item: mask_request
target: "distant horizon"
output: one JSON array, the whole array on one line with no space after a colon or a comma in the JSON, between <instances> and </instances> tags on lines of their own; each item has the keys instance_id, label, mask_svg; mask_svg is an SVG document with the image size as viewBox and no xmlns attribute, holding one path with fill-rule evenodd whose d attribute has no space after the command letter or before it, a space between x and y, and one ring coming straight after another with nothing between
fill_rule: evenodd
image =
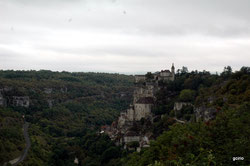
<instances>
[{"instance_id":1,"label":"distant horizon","mask_svg":"<svg viewBox=\"0 0 250 166\"><path fill-rule=\"evenodd\" d=\"M157 72L163 70L170 70L170 68L160 69L162 70L148 71L136 71L132 73L124 72L107 71L75 71L59 70L43 69L1 69L0 67L0 71L37 71L43 71L60 72L77 73L99 73L116 74L133 75L138 75L142 74L142 75L147 73L148 72L153 72L151 73ZM198 72L207 71L211 73L212 74L219 74L223 72L224 67L231 66L229 65L222 67L221 71L213 71L205 70L201 70L193 69L195 70L190 70L188 66L183 66L188 68L188 72L191 72L197 70ZM247 66L242 66L238 69L231 68L233 72L238 71L243 67L249 67ZM175 66L175 71L176 73L178 69L182 69L182 67L180 68L176 68Z\"/></svg>"}]
</instances>

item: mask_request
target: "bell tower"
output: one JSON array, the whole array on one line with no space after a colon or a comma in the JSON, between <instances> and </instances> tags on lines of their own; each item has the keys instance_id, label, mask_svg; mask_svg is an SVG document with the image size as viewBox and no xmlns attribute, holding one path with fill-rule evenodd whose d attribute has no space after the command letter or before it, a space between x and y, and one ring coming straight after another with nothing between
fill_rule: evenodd
<instances>
[{"instance_id":1,"label":"bell tower","mask_svg":"<svg viewBox=\"0 0 250 166\"><path fill-rule=\"evenodd\" d=\"M172 63L171 71L172 75L172 81L174 81L175 77L175 70L174 63Z\"/></svg>"}]
</instances>

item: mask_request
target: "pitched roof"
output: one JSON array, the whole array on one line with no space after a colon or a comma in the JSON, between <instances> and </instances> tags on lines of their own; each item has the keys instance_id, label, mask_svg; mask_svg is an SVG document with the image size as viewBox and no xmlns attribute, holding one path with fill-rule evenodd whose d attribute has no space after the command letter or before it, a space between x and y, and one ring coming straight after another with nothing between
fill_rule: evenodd
<instances>
[{"instance_id":1,"label":"pitched roof","mask_svg":"<svg viewBox=\"0 0 250 166\"><path fill-rule=\"evenodd\" d=\"M154 99L151 97L143 97L139 98L139 100L135 103L142 104L154 104Z\"/></svg>"},{"instance_id":2,"label":"pitched roof","mask_svg":"<svg viewBox=\"0 0 250 166\"><path fill-rule=\"evenodd\" d=\"M140 135L133 131L129 131L124 135L127 136L131 136L129 137L134 136L138 136Z\"/></svg>"},{"instance_id":3,"label":"pitched roof","mask_svg":"<svg viewBox=\"0 0 250 166\"><path fill-rule=\"evenodd\" d=\"M163 70L160 72L166 72L171 73L170 70Z\"/></svg>"}]
</instances>

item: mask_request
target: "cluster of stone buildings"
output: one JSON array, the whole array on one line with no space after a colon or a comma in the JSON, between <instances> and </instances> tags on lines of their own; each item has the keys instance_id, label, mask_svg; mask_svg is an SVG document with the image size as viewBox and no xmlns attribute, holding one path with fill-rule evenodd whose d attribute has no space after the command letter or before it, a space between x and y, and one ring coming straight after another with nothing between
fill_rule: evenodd
<instances>
[{"instance_id":1,"label":"cluster of stone buildings","mask_svg":"<svg viewBox=\"0 0 250 166\"><path fill-rule=\"evenodd\" d=\"M114 122L113 122L111 126L102 126L101 133L105 132L109 135L111 139L115 141L117 145L121 145L125 148L130 148L129 145L133 142L138 142L137 150L140 151L141 148L149 146L149 141L152 136L152 133L146 131L142 132L134 129L141 121L147 121L152 122L153 117L152 108L154 105L156 99L155 96L156 93L159 89L159 82L161 81L165 82L166 81L173 81L175 78L175 69L173 64L171 70L163 70L159 72L151 73L144 75L135 75L135 89L133 95L133 102L128 109L120 113L119 118Z\"/></svg>"},{"instance_id":2,"label":"cluster of stone buildings","mask_svg":"<svg viewBox=\"0 0 250 166\"><path fill-rule=\"evenodd\" d=\"M161 70L160 72L156 72L152 74L152 80L153 80L157 83L162 80L163 81L174 81L175 77L175 69L174 64L172 64L171 71L169 70ZM147 75L135 75L135 83L144 82L146 82L148 78L147 79Z\"/></svg>"}]
</instances>

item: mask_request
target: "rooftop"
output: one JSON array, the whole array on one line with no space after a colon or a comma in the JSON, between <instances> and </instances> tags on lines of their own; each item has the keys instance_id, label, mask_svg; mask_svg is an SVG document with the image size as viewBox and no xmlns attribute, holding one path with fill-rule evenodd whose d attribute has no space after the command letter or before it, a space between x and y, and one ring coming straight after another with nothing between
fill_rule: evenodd
<instances>
[{"instance_id":1,"label":"rooftop","mask_svg":"<svg viewBox=\"0 0 250 166\"><path fill-rule=\"evenodd\" d=\"M139 99L136 103L141 104L154 104L154 99L151 97L143 97Z\"/></svg>"}]
</instances>

